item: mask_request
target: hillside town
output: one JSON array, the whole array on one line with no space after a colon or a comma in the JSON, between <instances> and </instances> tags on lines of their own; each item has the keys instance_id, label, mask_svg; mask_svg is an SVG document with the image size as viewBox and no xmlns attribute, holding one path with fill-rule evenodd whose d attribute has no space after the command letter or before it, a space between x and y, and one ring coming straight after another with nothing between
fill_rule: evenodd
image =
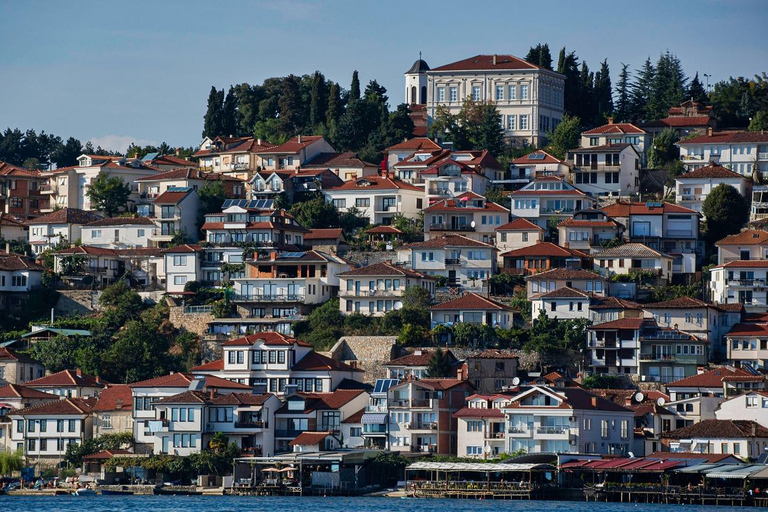
<instances>
[{"instance_id":1,"label":"hillside town","mask_svg":"<svg viewBox=\"0 0 768 512\"><path fill-rule=\"evenodd\" d=\"M22 474L28 486L45 478L125 486L170 481L187 493L210 487L233 493L363 493L398 484L414 496L481 497L472 486L443 487L442 474L489 481L482 496L535 497L553 472L560 487L582 488L584 481L647 484L646 502L661 499L653 486L673 481L678 502L707 504L706 487L735 488L716 498L732 505L765 504L749 490L768 485L768 190L768 130L767 109L748 127L723 125L700 82L656 119L629 119L614 110L599 111L600 122L574 117L567 108L567 75L527 59L506 54L478 55L433 67L420 57L404 74L401 104L366 140L364 150L350 152L343 128L267 136L268 130L246 136L216 118L210 98L204 138L191 149L131 147L126 155L83 149L70 165L0 162L0 466ZM361 90L355 73L345 112L387 98L378 85ZM591 489L601 499L617 499L618 486ZM466 135L475 122L484 135ZM361 122L379 113L366 109Z\"/></svg>"}]
</instances>

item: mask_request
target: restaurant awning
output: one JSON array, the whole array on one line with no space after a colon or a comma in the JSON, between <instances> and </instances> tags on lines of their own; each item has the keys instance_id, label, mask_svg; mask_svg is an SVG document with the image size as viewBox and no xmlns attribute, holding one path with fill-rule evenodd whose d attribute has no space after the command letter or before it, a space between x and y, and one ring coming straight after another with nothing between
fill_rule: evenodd
<instances>
[{"instance_id":1,"label":"restaurant awning","mask_svg":"<svg viewBox=\"0 0 768 512\"><path fill-rule=\"evenodd\" d=\"M473 463L429 462L417 462L408 466L406 470L424 470L454 472L466 471L471 472L527 472L536 470L541 471L551 471L556 469L553 465L549 464L527 463Z\"/></svg>"},{"instance_id":2,"label":"restaurant awning","mask_svg":"<svg viewBox=\"0 0 768 512\"><path fill-rule=\"evenodd\" d=\"M706 478L740 479L745 479L749 477L754 473L758 473L766 468L766 466L762 464L758 465L754 464L748 465L729 465L717 471L710 472L706 474Z\"/></svg>"}]
</instances>

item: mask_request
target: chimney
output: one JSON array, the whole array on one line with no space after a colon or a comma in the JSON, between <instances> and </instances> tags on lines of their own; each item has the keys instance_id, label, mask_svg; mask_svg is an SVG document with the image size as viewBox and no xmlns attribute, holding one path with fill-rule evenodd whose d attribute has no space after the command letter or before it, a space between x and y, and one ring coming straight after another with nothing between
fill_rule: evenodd
<instances>
[{"instance_id":1,"label":"chimney","mask_svg":"<svg viewBox=\"0 0 768 512\"><path fill-rule=\"evenodd\" d=\"M82 377L83 373L82 375L82 370L79 368L76 369L76 374L78 377Z\"/></svg>"},{"instance_id":2,"label":"chimney","mask_svg":"<svg viewBox=\"0 0 768 512\"><path fill-rule=\"evenodd\" d=\"M176 148L175 152L175 156L178 157L180 156L181 148Z\"/></svg>"},{"instance_id":3,"label":"chimney","mask_svg":"<svg viewBox=\"0 0 768 512\"><path fill-rule=\"evenodd\" d=\"M119 398L116 400L116 404L115 409L117 410L121 410L123 406L123 402L122 398Z\"/></svg>"},{"instance_id":4,"label":"chimney","mask_svg":"<svg viewBox=\"0 0 768 512\"><path fill-rule=\"evenodd\" d=\"M214 399L215 395L215 388L209 388L209 397L211 400Z\"/></svg>"},{"instance_id":5,"label":"chimney","mask_svg":"<svg viewBox=\"0 0 768 512\"><path fill-rule=\"evenodd\" d=\"M493 56L493 64L494 66L497 65L497 56L495 53Z\"/></svg>"},{"instance_id":6,"label":"chimney","mask_svg":"<svg viewBox=\"0 0 768 512\"><path fill-rule=\"evenodd\" d=\"M297 140L300 145L302 142L302 136L300 133Z\"/></svg>"},{"instance_id":7,"label":"chimney","mask_svg":"<svg viewBox=\"0 0 768 512\"><path fill-rule=\"evenodd\" d=\"M707 136L710 136L710 138L713 134L713 130L711 126L708 126L707 129Z\"/></svg>"},{"instance_id":8,"label":"chimney","mask_svg":"<svg viewBox=\"0 0 768 512\"><path fill-rule=\"evenodd\" d=\"M101 377L97 376L95 378L96 383L100 384L101 383L100 378Z\"/></svg>"},{"instance_id":9,"label":"chimney","mask_svg":"<svg viewBox=\"0 0 768 512\"><path fill-rule=\"evenodd\" d=\"M10 243L8 242L6 242L5 247L5 252L8 254L10 254Z\"/></svg>"},{"instance_id":10,"label":"chimney","mask_svg":"<svg viewBox=\"0 0 768 512\"><path fill-rule=\"evenodd\" d=\"M597 403L598 399L597 396L592 396L591 399L591 405L593 408L597 408Z\"/></svg>"},{"instance_id":11,"label":"chimney","mask_svg":"<svg viewBox=\"0 0 768 512\"><path fill-rule=\"evenodd\" d=\"M608 124L610 125L614 124L614 118L612 117L608 117Z\"/></svg>"},{"instance_id":12,"label":"chimney","mask_svg":"<svg viewBox=\"0 0 768 512\"><path fill-rule=\"evenodd\" d=\"M256 140L258 146L261 146L262 144L261 139L259 138L257 138L257 142Z\"/></svg>"}]
</instances>

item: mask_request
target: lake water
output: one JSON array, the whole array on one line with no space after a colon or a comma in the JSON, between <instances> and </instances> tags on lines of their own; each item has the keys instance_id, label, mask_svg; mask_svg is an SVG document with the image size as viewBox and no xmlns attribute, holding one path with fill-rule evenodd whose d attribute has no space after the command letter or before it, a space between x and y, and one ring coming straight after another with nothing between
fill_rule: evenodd
<instances>
[{"instance_id":1,"label":"lake water","mask_svg":"<svg viewBox=\"0 0 768 512\"><path fill-rule=\"evenodd\" d=\"M529 512L699 512L734 512L747 509L738 507L661 505L552 501L478 501L423 499L320 497L248 497L198 496L194 497L172 496L103 496L81 497L60 496L30 497L0 496L0 511L7 512L15 511L24 512L179 512L331 512L335 511L352 512L467 512L494 512L498 511Z\"/></svg>"}]
</instances>

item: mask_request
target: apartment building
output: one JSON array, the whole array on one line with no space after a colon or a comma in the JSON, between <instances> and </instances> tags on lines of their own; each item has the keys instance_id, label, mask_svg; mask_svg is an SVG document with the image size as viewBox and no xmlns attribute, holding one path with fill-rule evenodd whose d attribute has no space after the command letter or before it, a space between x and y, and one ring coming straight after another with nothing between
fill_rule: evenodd
<instances>
[{"instance_id":1,"label":"apartment building","mask_svg":"<svg viewBox=\"0 0 768 512\"><path fill-rule=\"evenodd\" d=\"M726 336L727 354L728 360L734 364L739 366L749 364L753 369L762 370L768 368L768 323L760 321L750 322L739 323L733 326Z\"/></svg>"},{"instance_id":2,"label":"apartment building","mask_svg":"<svg viewBox=\"0 0 768 512\"><path fill-rule=\"evenodd\" d=\"M673 259L670 255L660 252L640 243L629 243L606 249L594 255L594 269L609 278L615 275L627 275L633 272L641 272L652 273L660 283L670 283L673 272Z\"/></svg>"},{"instance_id":3,"label":"apartment building","mask_svg":"<svg viewBox=\"0 0 768 512\"><path fill-rule=\"evenodd\" d=\"M279 195L284 195L290 201L296 200L298 194L318 192L330 188L341 186L345 181L331 170L327 168L296 169L294 170L281 170L261 171L254 173L249 183L250 190L249 198L253 200L263 199L268 200L273 199Z\"/></svg>"},{"instance_id":4,"label":"apartment building","mask_svg":"<svg viewBox=\"0 0 768 512\"><path fill-rule=\"evenodd\" d=\"M449 379L408 379L388 388L389 438L389 450L397 452L407 452L432 453L443 455L451 455L457 452L458 443L457 420L453 415L464 406L466 396L475 391L467 380Z\"/></svg>"},{"instance_id":5,"label":"apartment building","mask_svg":"<svg viewBox=\"0 0 768 512\"><path fill-rule=\"evenodd\" d=\"M385 379L376 379L373 390L369 394L369 402L365 407L363 414L361 418L363 443L364 447L375 449L389 449L389 444L388 427L389 423L388 408L388 400L387 396L389 387L399 384L399 379L383 378Z\"/></svg>"},{"instance_id":6,"label":"apartment building","mask_svg":"<svg viewBox=\"0 0 768 512\"><path fill-rule=\"evenodd\" d=\"M341 313L346 315L357 313L379 317L384 316L387 312L403 308L402 300L407 288L415 286L429 290L430 296L434 296L435 288L434 278L429 276L389 262L384 262L346 271L339 274L340 284L339 293Z\"/></svg>"},{"instance_id":7,"label":"apartment building","mask_svg":"<svg viewBox=\"0 0 768 512\"><path fill-rule=\"evenodd\" d=\"M29 239L28 233L29 229L25 222L10 214L0 213L0 237L8 242L14 241L26 243Z\"/></svg>"},{"instance_id":8,"label":"apartment building","mask_svg":"<svg viewBox=\"0 0 768 512\"><path fill-rule=\"evenodd\" d=\"M208 184L212 185L217 184L222 187L227 198L238 199L244 199L246 182L234 176L220 173L208 172L193 168L186 167L173 169L162 173L137 179L139 191L139 201L136 208L138 215L149 217L154 214L153 204L155 199L165 192L176 189L191 189L198 192Z\"/></svg>"},{"instance_id":9,"label":"apartment building","mask_svg":"<svg viewBox=\"0 0 768 512\"><path fill-rule=\"evenodd\" d=\"M582 132L581 137L581 148L593 148L607 145L628 144L632 146L640 158L641 165L645 165L647 153L651 146L652 136L642 128L630 123L614 123L611 118L607 124Z\"/></svg>"},{"instance_id":10,"label":"apartment building","mask_svg":"<svg viewBox=\"0 0 768 512\"><path fill-rule=\"evenodd\" d=\"M639 173L641 157L634 145L627 143L609 143L605 145L584 147L570 151L572 168L571 173L572 182L576 188L593 197L625 197L634 195L639 192Z\"/></svg>"},{"instance_id":11,"label":"apartment building","mask_svg":"<svg viewBox=\"0 0 768 512\"><path fill-rule=\"evenodd\" d=\"M281 170L289 170L294 171L301 168L307 162L309 162L320 154L336 153L335 149L321 136L314 136L298 135L279 145L259 150L257 154L257 164L261 169L266 171Z\"/></svg>"},{"instance_id":12,"label":"apartment building","mask_svg":"<svg viewBox=\"0 0 768 512\"><path fill-rule=\"evenodd\" d=\"M513 160L510 166L510 174L508 178L513 188L526 184L538 178L547 177L555 177L564 178L570 174L570 168L566 162L557 158L544 150L538 150Z\"/></svg>"},{"instance_id":13,"label":"apartment building","mask_svg":"<svg viewBox=\"0 0 768 512\"><path fill-rule=\"evenodd\" d=\"M151 219L144 217L114 217L97 220L81 227L81 242L86 245L103 248L115 249L138 248L145 248L150 246L150 237L155 233L155 224Z\"/></svg>"},{"instance_id":14,"label":"apartment building","mask_svg":"<svg viewBox=\"0 0 768 512\"><path fill-rule=\"evenodd\" d=\"M545 232L542 228L523 218L516 218L496 228L495 243L498 253L498 263L500 267L503 266L503 258L501 255L510 251L534 245L541 241Z\"/></svg>"},{"instance_id":15,"label":"apartment building","mask_svg":"<svg viewBox=\"0 0 768 512\"><path fill-rule=\"evenodd\" d=\"M669 452L684 452L718 454L733 454L734 456L754 459L765 453L764 449L768 441L768 428L750 420L729 420L709 419L685 427L661 434L662 441Z\"/></svg>"},{"instance_id":16,"label":"apartment building","mask_svg":"<svg viewBox=\"0 0 768 512\"><path fill-rule=\"evenodd\" d=\"M460 286L466 290L481 290L485 288L487 279L491 277L496 269L496 248L489 244L472 239L462 235L444 234L439 237L432 238L423 242L412 243L398 250L398 261L405 264L415 271L432 276L446 276L448 286Z\"/></svg>"},{"instance_id":17,"label":"apartment building","mask_svg":"<svg viewBox=\"0 0 768 512\"><path fill-rule=\"evenodd\" d=\"M725 304L743 304L745 309L749 313L763 313L768 312L768 260L735 260L710 268L710 288L711 298L713 302Z\"/></svg>"},{"instance_id":18,"label":"apartment building","mask_svg":"<svg viewBox=\"0 0 768 512\"><path fill-rule=\"evenodd\" d=\"M591 296L585 292L580 290L568 287L564 287L551 291L544 292L530 296L531 308L531 316L534 322L539 316L542 313L549 318L554 318L563 320L570 319L585 319L589 318L590 312Z\"/></svg>"},{"instance_id":19,"label":"apartment building","mask_svg":"<svg viewBox=\"0 0 768 512\"><path fill-rule=\"evenodd\" d=\"M736 396L723 400L717 407L715 414L716 419L721 420L740 420L753 421L760 425L768 425L768 394L764 391L748 391L741 395Z\"/></svg>"},{"instance_id":20,"label":"apartment building","mask_svg":"<svg viewBox=\"0 0 768 512\"><path fill-rule=\"evenodd\" d=\"M508 350L494 349L487 349L468 355L465 359L467 379L472 383L478 393L483 394L499 393L504 389L512 385L518 373L519 359L516 353Z\"/></svg>"},{"instance_id":21,"label":"apartment building","mask_svg":"<svg viewBox=\"0 0 768 512\"><path fill-rule=\"evenodd\" d=\"M510 213L514 217L524 218L546 230L550 221L560 222L571 218L575 212L594 207L596 204L595 200L571 184L558 177L537 178L521 188L509 194L511 205Z\"/></svg>"},{"instance_id":22,"label":"apartment building","mask_svg":"<svg viewBox=\"0 0 768 512\"><path fill-rule=\"evenodd\" d=\"M41 210L48 209L48 197L42 194L42 189L48 181L38 169L23 169L4 162L0 161L0 214L11 215L23 220L29 219L40 215Z\"/></svg>"},{"instance_id":23,"label":"apartment building","mask_svg":"<svg viewBox=\"0 0 768 512\"><path fill-rule=\"evenodd\" d=\"M447 158L421 172L421 177L423 178L427 204L431 204L442 199L457 197L467 192L471 192L479 196L485 196L489 178L484 173L461 161L451 158Z\"/></svg>"},{"instance_id":24,"label":"apartment building","mask_svg":"<svg viewBox=\"0 0 768 512\"><path fill-rule=\"evenodd\" d=\"M249 180L251 174L257 170L261 164L258 154L259 152L277 146L257 138L247 137L229 137L220 136L212 138L207 137L202 141L198 149L192 156L198 159L200 172L212 172L229 176L244 180Z\"/></svg>"},{"instance_id":25,"label":"apartment building","mask_svg":"<svg viewBox=\"0 0 768 512\"><path fill-rule=\"evenodd\" d=\"M589 209L574 213L572 218L564 220L557 225L559 242L565 247L575 249L589 253L594 253L603 250L604 245L616 239L623 240L624 226L611 218L601 210Z\"/></svg>"},{"instance_id":26,"label":"apartment building","mask_svg":"<svg viewBox=\"0 0 768 512\"><path fill-rule=\"evenodd\" d=\"M739 131L733 132L718 132L712 133L710 129L707 134L679 141L680 157L686 168L690 170L706 166L714 162L748 178L752 176L755 171L762 174L768 171L768 133Z\"/></svg>"},{"instance_id":27,"label":"apartment building","mask_svg":"<svg viewBox=\"0 0 768 512\"><path fill-rule=\"evenodd\" d=\"M190 188L171 188L154 198L154 218L155 228L150 236L150 242L155 247L165 247L177 236L181 236L186 241L198 241L198 216L200 208L200 201L197 192Z\"/></svg>"},{"instance_id":28,"label":"apartment building","mask_svg":"<svg viewBox=\"0 0 768 512\"><path fill-rule=\"evenodd\" d=\"M488 201L484 196L471 192L466 192L453 199L444 199L433 202L430 206L424 209L424 234L425 240L438 236L446 232L459 232L469 238L491 244L496 243L497 229L509 222L509 210L495 203Z\"/></svg>"},{"instance_id":29,"label":"apartment building","mask_svg":"<svg viewBox=\"0 0 768 512\"><path fill-rule=\"evenodd\" d=\"M743 197L747 198L747 177L713 162L706 166L689 171L675 178L675 188L677 203L681 206L701 213L703 205L710 192L722 184L733 186Z\"/></svg>"},{"instance_id":30,"label":"apartment building","mask_svg":"<svg viewBox=\"0 0 768 512\"><path fill-rule=\"evenodd\" d=\"M506 395L476 394L466 398L466 405L453 415L457 420L457 456L482 459L489 458L498 458L506 449L506 418L502 410L512 398Z\"/></svg>"},{"instance_id":31,"label":"apartment building","mask_svg":"<svg viewBox=\"0 0 768 512\"><path fill-rule=\"evenodd\" d=\"M508 329L512 326L514 321L512 308L489 298L480 295L476 293L466 293L459 297L430 307L431 324L433 328L439 325L453 325L461 323L470 323L478 326L487 325L496 328Z\"/></svg>"},{"instance_id":32,"label":"apartment building","mask_svg":"<svg viewBox=\"0 0 768 512\"><path fill-rule=\"evenodd\" d=\"M59 210L38 217L27 222L29 229L29 242L35 255L38 255L62 243L73 243L78 240L82 240L82 227L103 218L97 213L65 207Z\"/></svg>"},{"instance_id":33,"label":"apartment building","mask_svg":"<svg viewBox=\"0 0 768 512\"><path fill-rule=\"evenodd\" d=\"M554 388L533 386L516 395L501 409L506 418L506 453L514 453L523 450L527 453L579 453L624 455L632 448L634 432L634 412L624 407L577 387Z\"/></svg>"},{"instance_id":34,"label":"apartment building","mask_svg":"<svg viewBox=\"0 0 768 512\"><path fill-rule=\"evenodd\" d=\"M341 212L346 212L354 208L363 217L367 218L370 223L388 225L392 223L393 217L399 214L411 219L417 218L424 205L424 189L402 181L380 176L369 176L364 178L346 182L341 185L323 190L323 195Z\"/></svg>"},{"instance_id":35,"label":"apartment building","mask_svg":"<svg viewBox=\"0 0 768 512\"><path fill-rule=\"evenodd\" d=\"M466 100L493 103L502 115L506 136L519 144L540 145L549 130L553 130L562 119L564 111L564 92L565 76L529 63L512 55L478 55L462 60L430 69L426 66L413 67L405 75L406 87L418 87L420 99L425 99L427 113L430 120L434 118L439 107L445 108L453 114L457 114ZM410 101L406 94L406 102Z\"/></svg>"},{"instance_id":36,"label":"apartment building","mask_svg":"<svg viewBox=\"0 0 768 512\"><path fill-rule=\"evenodd\" d=\"M561 269L592 268L592 258L587 254L575 249L565 248L550 242L540 242L533 245L509 251L500 255L504 262L502 272L518 275L530 275L556 268Z\"/></svg>"},{"instance_id":37,"label":"apartment building","mask_svg":"<svg viewBox=\"0 0 768 512\"><path fill-rule=\"evenodd\" d=\"M564 288L569 288L581 291L590 296L608 296L608 281L600 275L590 270L562 268L554 268L549 270L545 270L525 277L527 298L530 298L537 294L555 291Z\"/></svg>"},{"instance_id":38,"label":"apartment building","mask_svg":"<svg viewBox=\"0 0 768 512\"><path fill-rule=\"evenodd\" d=\"M768 231L760 229L745 229L738 233L730 235L715 243L718 251L718 264L721 265L735 261L739 261L764 260L768 259Z\"/></svg>"}]
</instances>

